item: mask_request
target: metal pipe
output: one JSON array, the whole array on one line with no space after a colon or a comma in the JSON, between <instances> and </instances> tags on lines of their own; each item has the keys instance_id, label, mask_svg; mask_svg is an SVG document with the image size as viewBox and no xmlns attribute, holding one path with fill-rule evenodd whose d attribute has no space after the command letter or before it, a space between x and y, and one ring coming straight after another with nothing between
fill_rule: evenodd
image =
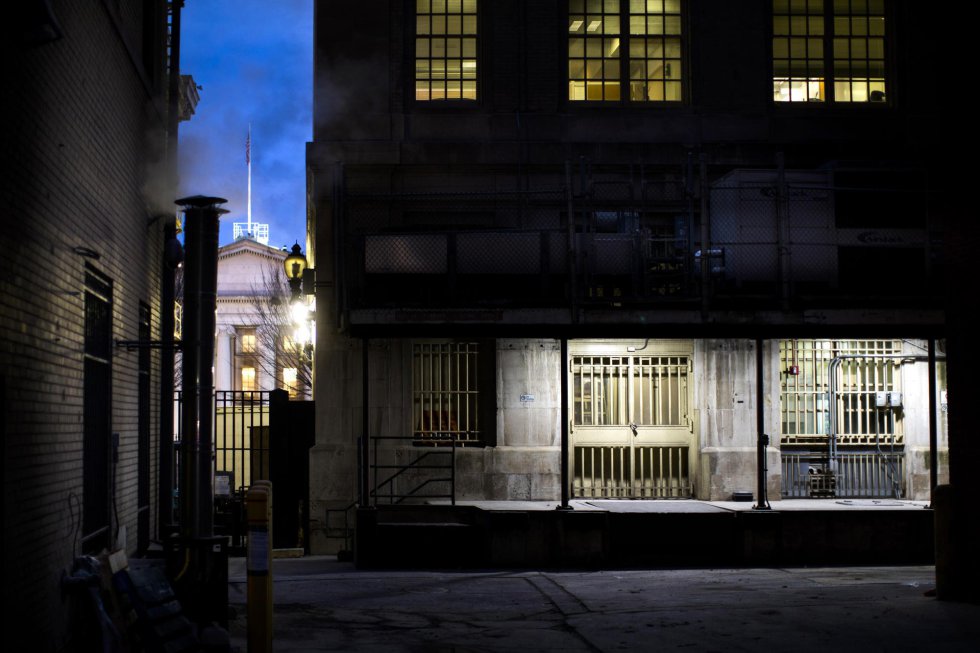
<instances>
[{"instance_id":1,"label":"metal pipe","mask_svg":"<svg viewBox=\"0 0 980 653\"><path fill-rule=\"evenodd\" d=\"M570 316L570 320L573 324L577 322L577 267L575 258L575 225L571 166L570 161L566 160L565 165L566 198L567 218L566 266L568 274L568 285Z\"/></svg>"},{"instance_id":2,"label":"metal pipe","mask_svg":"<svg viewBox=\"0 0 980 653\"><path fill-rule=\"evenodd\" d=\"M173 503L174 469L174 391L175 387L174 368L174 349L175 271L165 255L162 266L160 312L160 338L161 342L160 385L160 414L158 440L158 534L162 538L174 524ZM176 242L176 224L172 217L164 225L164 242L166 247L172 242Z\"/></svg>"},{"instance_id":3,"label":"metal pipe","mask_svg":"<svg viewBox=\"0 0 980 653\"><path fill-rule=\"evenodd\" d=\"M765 432L764 394L763 349L763 342L762 338L756 338L756 388L757 452L757 479L756 504L752 509L757 510L771 510L767 497L766 484L767 471L766 462L766 454L768 443L768 436Z\"/></svg>"},{"instance_id":4,"label":"metal pipe","mask_svg":"<svg viewBox=\"0 0 980 653\"><path fill-rule=\"evenodd\" d=\"M560 509L565 510L571 509L569 505L569 416L568 401L569 397L568 390L568 342L566 338L560 338L560 354L561 358L560 369L560 389L562 399L560 403L561 430L560 445L560 467L561 501Z\"/></svg>"},{"instance_id":5,"label":"metal pipe","mask_svg":"<svg viewBox=\"0 0 980 653\"><path fill-rule=\"evenodd\" d=\"M362 507L366 507L370 498L369 489L369 384L368 368L369 364L369 338L362 338L362 430L361 445L362 457L360 503Z\"/></svg>"},{"instance_id":6,"label":"metal pipe","mask_svg":"<svg viewBox=\"0 0 980 653\"><path fill-rule=\"evenodd\" d=\"M707 313L710 307L711 266L710 260L709 190L707 180L707 157L702 152L699 156L699 178L701 192L700 213L700 250L702 254L701 259L701 307L702 313Z\"/></svg>"},{"instance_id":7,"label":"metal pipe","mask_svg":"<svg viewBox=\"0 0 980 653\"><path fill-rule=\"evenodd\" d=\"M163 537L174 523L173 506L174 464L174 312L175 290L174 270L166 249L176 243L176 218L169 215L164 223L163 236L165 251L161 281L160 334L161 344L160 403L160 422L158 448L158 535ZM167 133L166 148L167 170L167 189L175 190L177 186L179 105L181 9L184 0L174 0L170 3L171 11L170 45L167 96Z\"/></svg>"},{"instance_id":8,"label":"metal pipe","mask_svg":"<svg viewBox=\"0 0 980 653\"><path fill-rule=\"evenodd\" d=\"M836 406L836 371L844 360L865 360L870 359L881 360L894 359L911 362L925 360L929 357L900 354L847 354L835 356L828 364L828 378L829 390L828 395L829 421L828 430L830 465L831 471L836 471L836 434L837 415Z\"/></svg>"},{"instance_id":9,"label":"metal pipe","mask_svg":"<svg viewBox=\"0 0 980 653\"><path fill-rule=\"evenodd\" d=\"M930 502L932 502L934 491L938 484L938 433L936 359L936 352L935 339L930 338L928 342L928 377L929 399L929 450L930 472Z\"/></svg>"},{"instance_id":10,"label":"metal pipe","mask_svg":"<svg viewBox=\"0 0 980 653\"><path fill-rule=\"evenodd\" d=\"M226 212L217 205L228 201L222 198L196 196L177 200L185 214L185 242L184 305L182 323L182 381L184 412L182 426L182 478L181 497L183 534L192 538L211 537L213 529L213 504L211 483L212 463L211 459L213 416L213 368L219 215Z\"/></svg>"}]
</instances>

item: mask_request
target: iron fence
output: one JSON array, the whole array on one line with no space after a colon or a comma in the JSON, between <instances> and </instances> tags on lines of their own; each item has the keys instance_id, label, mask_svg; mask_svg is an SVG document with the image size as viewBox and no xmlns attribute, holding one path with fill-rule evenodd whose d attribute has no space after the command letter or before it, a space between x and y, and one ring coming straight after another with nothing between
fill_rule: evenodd
<instances>
[{"instance_id":1,"label":"iron fence","mask_svg":"<svg viewBox=\"0 0 980 653\"><path fill-rule=\"evenodd\" d=\"M254 480L270 479L269 419L270 391L215 391L213 399L214 421L212 460L212 494L214 498L214 516L216 533L232 536L232 547L244 546L244 495ZM174 472L173 487L178 489L182 466L182 417L183 407L182 392L176 391L174 401L175 424L174 445ZM175 489L174 514L178 521L181 519L179 498Z\"/></svg>"}]
</instances>

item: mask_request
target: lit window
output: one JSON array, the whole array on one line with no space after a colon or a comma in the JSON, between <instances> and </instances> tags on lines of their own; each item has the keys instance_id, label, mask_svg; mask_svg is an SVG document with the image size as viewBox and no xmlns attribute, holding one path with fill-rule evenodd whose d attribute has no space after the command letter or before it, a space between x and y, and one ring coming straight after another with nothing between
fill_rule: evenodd
<instances>
[{"instance_id":1,"label":"lit window","mask_svg":"<svg viewBox=\"0 0 980 653\"><path fill-rule=\"evenodd\" d=\"M292 398L298 396L298 375L297 368L292 367L282 369L282 376L283 388L288 391L289 396Z\"/></svg>"},{"instance_id":2,"label":"lit window","mask_svg":"<svg viewBox=\"0 0 980 653\"><path fill-rule=\"evenodd\" d=\"M256 335L253 333L245 333L240 336L241 348L241 353L245 354L256 353Z\"/></svg>"},{"instance_id":3,"label":"lit window","mask_svg":"<svg viewBox=\"0 0 980 653\"><path fill-rule=\"evenodd\" d=\"M416 99L421 101L438 100L475 100L477 96L477 0L416 0L415 76L415 87Z\"/></svg>"},{"instance_id":4,"label":"lit window","mask_svg":"<svg viewBox=\"0 0 980 653\"><path fill-rule=\"evenodd\" d=\"M459 443L480 442L478 375L478 343L445 343L416 343L413 347L413 429L415 440L422 442L433 442L455 440Z\"/></svg>"},{"instance_id":5,"label":"lit window","mask_svg":"<svg viewBox=\"0 0 980 653\"><path fill-rule=\"evenodd\" d=\"M570 0L568 20L568 60L569 100L576 101L678 102L682 100L682 21L680 0ZM628 80L628 94L623 93L624 66Z\"/></svg>"},{"instance_id":6,"label":"lit window","mask_svg":"<svg viewBox=\"0 0 980 653\"><path fill-rule=\"evenodd\" d=\"M889 445L903 443L901 411L883 410L876 403L877 393L891 393L901 391L898 359L886 357L901 353L901 342L892 340L780 340L781 390L781 445L826 444L829 438L831 414L835 415L834 431L838 445L875 445L886 441ZM834 397L830 396L831 386L829 374L833 360L839 361L835 364Z\"/></svg>"},{"instance_id":7,"label":"lit window","mask_svg":"<svg viewBox=\"0 0 980 653\"><path fill-rule=\"evenodd\" d=\"M884 102L886 98L885 49L885 0L773 0L773 96L775 102Z\"/></svg>"},{"instance_id":8,"label":"lit window","mask_svg":"<svg viewBox=\"0 0 980 653\"><path fill-rule=\"evenodd\" d=\"M241 389L244 391L256 391L256 372L254 367L243 367L241 370Z\"/></svg>"},{"instance_id":9,"label":"lit window","mask_svg":"<svg viewBox=\"0 0 980 653\"><path fill-rule=\"evenodd\" d=\"M285 335L283 338L283 348L285 352L295 352L299 347L295 338L291 335Z\"/></svg>"}]
</instances>

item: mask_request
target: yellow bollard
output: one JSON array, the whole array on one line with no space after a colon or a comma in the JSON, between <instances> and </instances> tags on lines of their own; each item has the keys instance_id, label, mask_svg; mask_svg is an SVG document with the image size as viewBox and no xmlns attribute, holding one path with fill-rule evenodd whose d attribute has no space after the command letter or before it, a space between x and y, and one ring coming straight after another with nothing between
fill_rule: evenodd
<instances>
[{"instance_id":1,"label":"yellow bollard","mask_svg":"<svg viewBox=\"0 0 980 653\"><path fill-rule=\"evenodd\" d=\"M247 647L248 653L272 653L273 582L272 571L272 485L270 481L260 480L253 483L246 496L248 530L247 537Z\"/></svg>"}]
</instances>

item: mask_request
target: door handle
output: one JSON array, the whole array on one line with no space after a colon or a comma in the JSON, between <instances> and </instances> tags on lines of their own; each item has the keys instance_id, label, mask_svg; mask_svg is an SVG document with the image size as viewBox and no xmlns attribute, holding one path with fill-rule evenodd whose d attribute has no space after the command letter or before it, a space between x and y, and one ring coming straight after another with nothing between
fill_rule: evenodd
<instances>
[{"instance_id":1,"label":"door handle","mask_svg":"<svg viewBox=\"0 0 980 653\"><path fill-rule=\"evenodd\" d=\"M634 437L638 436L637 425L634 423L630 423L629 426L632 432Z\"/></svg>"}]
</instances>

